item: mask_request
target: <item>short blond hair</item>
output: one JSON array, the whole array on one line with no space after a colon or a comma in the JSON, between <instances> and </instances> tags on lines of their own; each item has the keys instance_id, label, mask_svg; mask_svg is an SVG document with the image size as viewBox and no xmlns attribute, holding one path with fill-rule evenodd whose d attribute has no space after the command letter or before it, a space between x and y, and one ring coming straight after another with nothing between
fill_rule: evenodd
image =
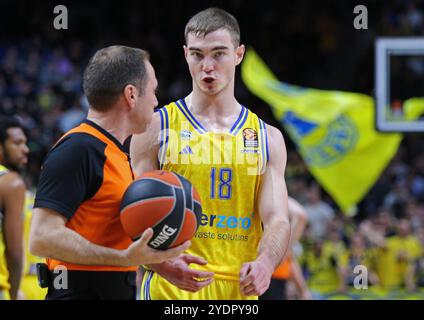
<instances>
[{"instance_id":1,"label":"short blond hair","mask_svg":"<svg viewBox=\"0 0 424 320\"><path fill-rule=\"evenodd\" d=\"M185 27L185 40L187 44L187 40L188 34L192 33L198 36L205 36L210 33L220 29L228 30L230 34L235 47L238 47L240 44L240 28L238 22L234 16L224 10L217 8L208 8L198 13L191 18L188 22Z\"/></svg>"}]
</instances>

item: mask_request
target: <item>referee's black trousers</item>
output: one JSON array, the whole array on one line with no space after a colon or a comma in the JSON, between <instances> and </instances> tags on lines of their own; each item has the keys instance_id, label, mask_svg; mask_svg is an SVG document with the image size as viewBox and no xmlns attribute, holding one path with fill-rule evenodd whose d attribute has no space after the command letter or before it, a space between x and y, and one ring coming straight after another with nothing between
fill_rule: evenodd
<instances>
[{"instance_id":1,"label":"referee's black trousers","mask_svg":"<svg viewBox=\"0 0 424 320\"><path fill-rule=\"evenodd\" d=\"M45 299L48 300L135 300L137 291L136 284L136 272L132 271L128 272L110 271L77 271L71 270L64 273L51 274L51 280L48 288L48 292Z\"/></svg>"}]
</instances>

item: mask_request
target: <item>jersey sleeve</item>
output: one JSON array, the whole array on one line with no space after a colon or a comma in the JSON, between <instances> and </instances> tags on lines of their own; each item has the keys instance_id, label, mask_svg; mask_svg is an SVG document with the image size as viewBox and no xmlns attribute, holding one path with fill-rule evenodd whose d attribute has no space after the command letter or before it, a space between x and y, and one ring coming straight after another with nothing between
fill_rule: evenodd
<instances>
[{"instance_id":1,"label":"jersey sleeve","mask_svg":"<svg viewBox=\"0 0 424 320\"><path fill-rule=\"evenodd\" d=\"M106 160L105 151L106 145L95 137L85 133L74 133L62 139L50 152L43 165L37 190L34 208L48 208L57 211L69 220L74 214L82 202L94 196L102 184L103 180L103 167Z\"/></svg>"}]
</instances>

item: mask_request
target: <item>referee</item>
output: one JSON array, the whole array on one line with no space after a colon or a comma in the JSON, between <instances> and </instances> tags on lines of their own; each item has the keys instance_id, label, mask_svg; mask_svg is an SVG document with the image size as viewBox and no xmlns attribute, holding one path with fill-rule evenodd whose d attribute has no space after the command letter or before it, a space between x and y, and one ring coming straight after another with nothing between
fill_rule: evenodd
<instances>
[{"instance_id":1,"label":"referee","mask_svg":"<svg viewBox=\"0 0 424 320\"><path fill-rule=\"evenodd\" d=\"M100 50L91 58L84 72L83 88L90 105L87 119L79 126L66 133L50 151L43 165L35 201L30 240L30 250L33 255L48 257L43 279L49 287L46 299L136 299L136 271L139 265L157 263L176 257L190 245L189 241L177 248L160 251L152 249L146 245L153 233L152 229L146 230L138 241L133 242L123 231L119 217L120 200L134 177L123 143L131 134L144 132L150 122L157 100L155 94L157 80L147 52L139 49L122 46L112 46ZM66 276L66 281L55 281L58 276Z\"/></svg>"}]
</instances>

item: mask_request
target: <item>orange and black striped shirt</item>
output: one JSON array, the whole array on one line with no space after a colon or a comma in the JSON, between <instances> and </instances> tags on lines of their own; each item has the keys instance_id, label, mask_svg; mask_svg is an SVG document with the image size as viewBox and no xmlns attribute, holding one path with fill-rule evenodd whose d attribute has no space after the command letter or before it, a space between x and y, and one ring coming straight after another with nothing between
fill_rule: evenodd
<instances>
[{"instance_id":1,"label":"orange and black striped shirt","mask_svg":"<svg viewBox=\"0 0 424 320\"><path fill-rule=\"evenodd\" d=\"M43 165L37 191L34 207L53 209L67 218L66 226L79 234L86 239L95 244L115 249L125 249L133 242L125 233L120 222L119 208L122 197L129 184L135 179L131 168L128 154L121 143L107 131L91 121L85 120L82 124L66 133L50 151ZM137 267L96 266L90 265L79 265L47 258L48 267L51 271L58 265L63 265L69 270L104 271L134 271Z\"/></svg>"}]
</instances>

